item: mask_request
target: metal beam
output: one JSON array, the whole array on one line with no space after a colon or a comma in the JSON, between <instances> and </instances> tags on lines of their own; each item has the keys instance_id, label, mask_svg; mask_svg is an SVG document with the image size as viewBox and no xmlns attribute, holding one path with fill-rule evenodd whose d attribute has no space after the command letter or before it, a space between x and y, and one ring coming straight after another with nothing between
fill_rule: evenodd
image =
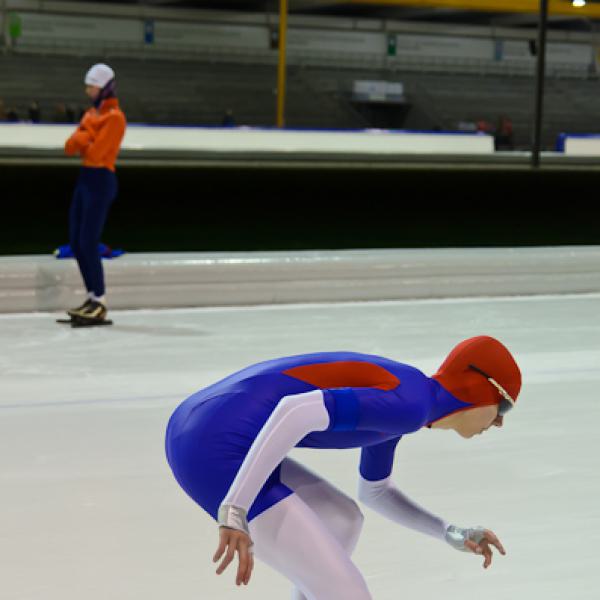
<instances>
[{"instance_id":1,"label":"metal beam","mask_svg":"<svg viewBox=\"0 0 600 600\"><path fill-rule=\"evenodd\" d=\"M537 169L540 165L541 136L543 123L543 107L545 76L546 38L547 30L548 8L548 0L540 0L539 17L539 23L537 49L537 63L536 86L534 113L534 128L532 144L532 167Z\"/></svg>"},{"instance_id":2,"label":"metal beam","mask_svg":"<svg viewBox=\"0 0 600 600\"><path fill-rule=\"evenodd\" d=\"M278 71L277 96L277 119L276 123L278 128L283 128L285 125L285 109L286 87L286 63L287 41L287 30L288 4L288 0L280 0L279 19L279 48Z\"/></svg>"},{"instance_id":3,"label":"metal beam","mask_svg":"<svg viewBox=\"0 0 600 600\"><path fill-rule=\"evenodd\" d=\"M346 0L350 4L360 5L433 8L449 8L467 11L538 14L539 8L538 0ZM576 18L581 17L600 18L600 4L590 3L580 8L572 6L571 0L549 0L548 15L562 15Z\"/></svg>"}]
</instances>

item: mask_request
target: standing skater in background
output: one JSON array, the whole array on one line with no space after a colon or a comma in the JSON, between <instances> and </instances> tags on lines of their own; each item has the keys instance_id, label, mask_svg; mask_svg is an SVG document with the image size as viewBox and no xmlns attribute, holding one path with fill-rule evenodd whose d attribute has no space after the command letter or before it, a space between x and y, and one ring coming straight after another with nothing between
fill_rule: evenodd
<instances>
[{"instance_id":1,"label":"standing skater in background","mask_svg":"<svg viewBox=\"0 0 600 600\"><path fill-rule=\"evenodd\" d=\"M377 356L346 352L319 353L277 359L251 366L191 396L176 409L169 422L166 437L167 458L175 476L184 491L218 522L220 539L213 562L225 555L216 572L221 574L238 553L237 585L248 583L253 567L253 554L289 579L295 586L293 600L369 600L371 596L363 577L350 558L361 532L363 516L355 501L286 455L293 447L330 448L362 448L358 492L361 501L390 520L444 541L457 550L483 555L486 569L492 562L492 546L506 554L495 533L482 527L462 528L433 515L403 494L391 480L395 449L402 436L426 428L452 429L467 439L494 426L501 427L506 413L513 408L521 387L521 374L513 356L499 341L485 335L465 340L455 347L432 378L410 366Z\"/></svg>"},{"instance_id":2,"label":"standing skater in background","mask_svg":"<svg viewBox=\"0 0 600 600\"><path fill-rule=\"evenodd\" d=\"M71 247L77 260L87 293L86 301L80 306L67 311L74 326L84 326L108 324L104 274L98 246L109 209L117 194L117 181L115 173L115 163L126 128L126 120L116 96L115 73L107 64L94 64L85 76L85 92L94 104L83 116L78 128L65 144L65 153L70 156L80 154L83 163L72 199L69 218L69 235Z\"/></svg>"}]
</instances>

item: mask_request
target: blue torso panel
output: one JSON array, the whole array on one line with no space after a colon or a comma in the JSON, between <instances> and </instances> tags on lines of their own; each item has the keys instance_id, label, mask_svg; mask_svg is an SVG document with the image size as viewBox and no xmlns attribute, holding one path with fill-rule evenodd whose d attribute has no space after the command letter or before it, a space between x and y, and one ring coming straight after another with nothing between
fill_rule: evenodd
<instances>
[{"instance_id":1,"label":"blue torso panel","mask_svg":"<svg viewBox=\"0 0 600 600\"><path fill-rule=\"evenodd\" d=\"M413 367L378 356L348 352L328 352L287 357L256 364L237 372L189 397L175 414L170 427L185 429L204 423L216 437L218 431L222 443L230 443L238 450L249 447L283 396L322 389L331 421L329 430L310 433L298 443L298 447L321 448L372 448L361 457L361 472L366 478L377 479L388 474L396 444L402 435L416 431L431 422L466 406L431 379Z\"/></svg>"},{"instance_id":2,"label":"blue torso panel","mask_svg":"<svg viewBox=\"0 0 600 600\"><path fill-rule=\"evenodd\" d=\"M230 487L256 437L283 397L313 390L322 390L325 405L330 417L328 430L310 432L296 446L311 448L361 448L360 473L365 479L377 481L389 476L392 472L395 448L402 435L413 432L434 421L466 406L417 369L382 357L348 352L333 352L288 357L265 362L246 368L192 395L175 410L167 426L166 447L168 460L175 476L185 492L217 520L219 506ZM278 466L262 487L248 513L249 521L294 492L280 480Z\"/></svg>"}]
</instances>

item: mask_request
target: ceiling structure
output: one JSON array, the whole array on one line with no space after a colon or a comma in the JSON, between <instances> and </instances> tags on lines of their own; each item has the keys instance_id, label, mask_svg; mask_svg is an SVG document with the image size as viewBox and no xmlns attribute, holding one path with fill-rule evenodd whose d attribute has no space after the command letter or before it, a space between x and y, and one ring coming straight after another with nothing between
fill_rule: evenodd
<instances>
[{"instance_id":1,"label":"ceiling structure","mask_svg":"<svg viewBox=\"0 0 600 600\"><path fill-rule=\"evenodd\" d=\"M289 14L337 16L455 24L487 25L526 28L537 27L540 0L288 0ZM104 0L103 4L113 4L186 9L192 8L214 10L276 13L279 9L279 0ZM588 31L600 23L600 0L587 0L586 7L574 8L570 0L549 0L550 6L549 28ZM70 0L84 5L85 0Z\"/></svg>"}]
</instances>

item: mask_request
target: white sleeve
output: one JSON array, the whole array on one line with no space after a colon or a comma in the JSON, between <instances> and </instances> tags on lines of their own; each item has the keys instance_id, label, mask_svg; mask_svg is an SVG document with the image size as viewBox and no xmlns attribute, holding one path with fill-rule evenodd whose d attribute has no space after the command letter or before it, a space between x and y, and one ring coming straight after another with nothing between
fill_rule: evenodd
<instances>
[{"instance_id":1,"label":"white sleeve","mask_svg":"<svg viewBox=\"0 0 600 600\"><path fill-rule=\"evenodd\" d=\"M393 521L411 529L427 534L441 540L445 540L448 524L440 518L427 511L402 493L394 484L390 477L377 481L369 481L360 476L358 495L359 499L365 504L380 514Z\"/></svg>"},{"instance_id":2,"label":"white sleeve","mask_svg":"<svg viewBox=\"0 0 600 600\"><path fill-rule=\"evenodd\" d=\"M287 454L303 437L314 431L323 431L329 426L330 418L324 402L322 390L316 390L283 397L262 428L249 450L221 506L230 505L248 511L268 477Z\"/></svg>"}]
</instances>

